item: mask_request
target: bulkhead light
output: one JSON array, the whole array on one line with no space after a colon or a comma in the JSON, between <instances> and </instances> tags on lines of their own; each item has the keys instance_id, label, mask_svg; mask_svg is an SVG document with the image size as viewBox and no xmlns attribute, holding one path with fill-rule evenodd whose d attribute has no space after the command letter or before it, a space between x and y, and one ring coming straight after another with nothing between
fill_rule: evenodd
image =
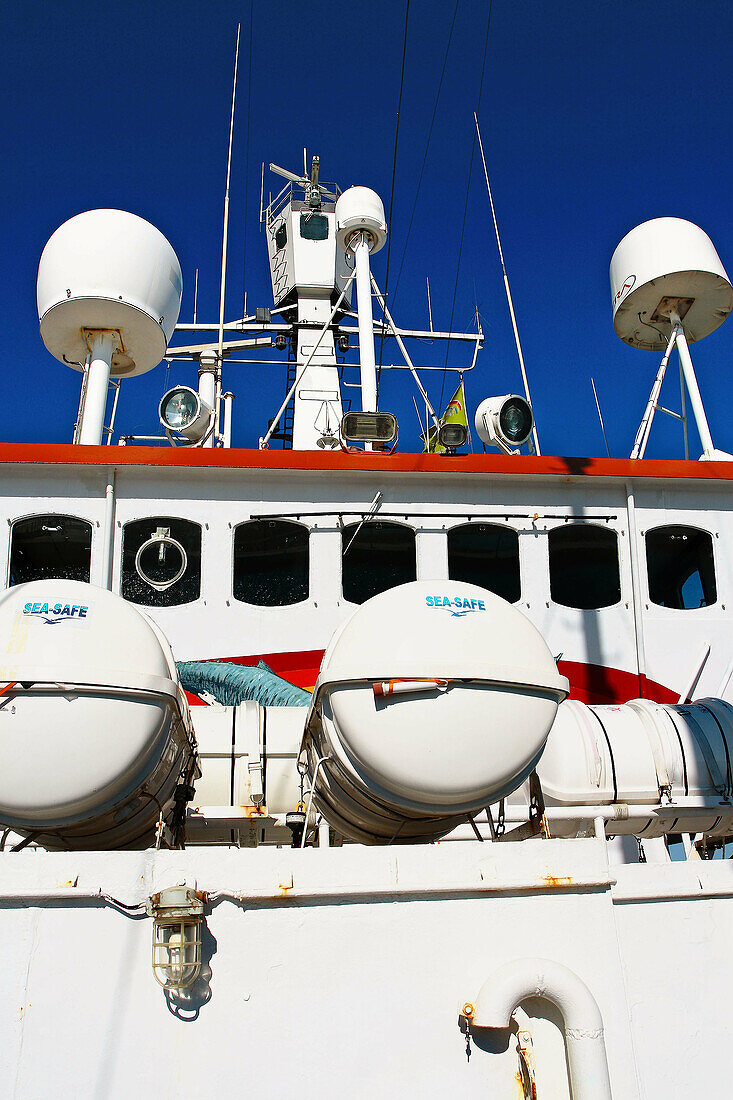
<instances>
[{"instance_id":1,"label":"bulkhead light","mask_svg":"<svg viewBox=\"0 0 733 1100\"><path fill-rule=\"evenodd\" d=\"M397 437L397 419L392 413L359 411L346 413L341 422L341 435L346 442L370 442L391 443Z\"/></svg>"},{"instance_id":2,"label":"bulkhead light","mask_svg":"<svg viewBox=\"0 0 733 1100\"><path fill-rule=\"evenodd\" d=\"M449 449L454 450L462 446L466 443L468 435L467 427L459 423L441 425L438 438L441 445Z\"/></svg>"}]
</instances>

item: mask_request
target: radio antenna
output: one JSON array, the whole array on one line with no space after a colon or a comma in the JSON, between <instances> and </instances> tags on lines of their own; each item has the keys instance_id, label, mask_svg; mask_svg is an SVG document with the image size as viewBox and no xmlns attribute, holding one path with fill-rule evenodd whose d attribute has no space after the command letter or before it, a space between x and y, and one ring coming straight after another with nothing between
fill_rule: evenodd
<instances>
[{"instance_id":1,"label":"radio antenna","mask_svg":"<svg viewBox=\"0 0 733 1100\"><path fill-rule=\"evenodd\" d=\"M238 24L237 29L233 85L230 120L226 182L224 206L222 253L220 299L218 345L219 365L223 356L223 342L226 274L229 210L231 165L234 121L239 48L241 24Z\"/></svg>"},{"instance_id":2,"label":"radio antenna","mask_svg":"<svg viewBox=\"0 0 733 1100\"><path fill-rule=\"evenodd\" d=\"M595 401L605 445L608 457L610 458L610 452L605 431L604 423L593 377L591 375L590 379L593 390Z\"/></svg>"},{"instance_id":3,"label":"radio antenna","mask_svg":"<svg viewBox=\"0 0 733 1100\"><path fill-rule=\"evenodd\" d=\"M531 401L527 377L513 304L503 255L498 226L488 174L477 114L474 111L474 116L492 216L495 232L505 288L515 340L526 399L531 406ZM538 438L536 423L533 423L532 435L536 456L541 454Z\"/></svg>"}]
</instances>

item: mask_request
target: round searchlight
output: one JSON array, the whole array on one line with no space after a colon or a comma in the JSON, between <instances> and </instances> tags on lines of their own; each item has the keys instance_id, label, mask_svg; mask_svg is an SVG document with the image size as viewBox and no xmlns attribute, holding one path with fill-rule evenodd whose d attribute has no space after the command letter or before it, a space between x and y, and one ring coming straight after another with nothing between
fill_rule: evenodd
<instances>
[{"instance_id":1,"label":"round searchlight","mask_svg":"<svg viewBox=\"0 0 733 1100\"><path fill-rule=\"evenodd\" d=\"M527 442L531 436L534 424L532 409L524 397L517 395L506 395L501 397L487 398L478 407L475 418L475 424L478 436L485 444L498 447L504 451L521 446Z\"/></svg>"},{"instance_id":2,"label":"round searchlight","mask_svg":"<svg viewBox=\"0 0 733 1100\"><path fill-rule=\"evenodd\" d=\"M558 673L555 661L540 633L514 606L475 585L444 581L415 581L377 595L362 605L334 636L324 656L308 716L304 743L318 807L336 830L353 839L370 843L432 839L450 830L459 819L505 797L523 783L538 762L560 702L568 693L568 681Z\"/></svg>"},{"instance_id":3,"label":"round searchlight","mask_svg":"<svg viewBox=\"0 0 733 1100\"><path fill-rule=\"evenodd\" d=\"M187 386L178 386L166 392L159 403L159 421L167 431L175 433L194 443L198 442L203 438L210 426L212 409L195 390Z\"/></svg>"}]
</instances>

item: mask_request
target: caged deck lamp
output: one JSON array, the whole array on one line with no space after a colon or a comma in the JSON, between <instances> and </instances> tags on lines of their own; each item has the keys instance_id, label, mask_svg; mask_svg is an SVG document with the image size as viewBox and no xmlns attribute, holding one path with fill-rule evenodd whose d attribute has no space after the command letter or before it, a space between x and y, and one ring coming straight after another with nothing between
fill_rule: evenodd
<instances>
[{"instance_id":1,"label":"caged deck lamp","mask_svg":"<svg viewBox=\"0 0 733 1100\"><path fill-rule=\"evenodd\" d=\"M202 933L204 902L204 895L180 884L152 896L147 905L148 914L153 916L152 959L153 972L158 983L167 991L180 991L193 985L200 971L202 959Z\"/></svg>"}]
</instances>

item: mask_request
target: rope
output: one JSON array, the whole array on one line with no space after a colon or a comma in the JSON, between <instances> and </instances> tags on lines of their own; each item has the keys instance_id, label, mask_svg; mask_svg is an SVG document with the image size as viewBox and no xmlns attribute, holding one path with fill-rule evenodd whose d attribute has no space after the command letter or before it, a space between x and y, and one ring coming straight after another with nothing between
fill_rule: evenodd
<instances>
[{"instance_id":1,"label":"rope","mask_svg":"<svg viewBox=\"0 0 733 1100\"><path fill-rule=\"evenodd\" d=\"M390 199L389 208L389 231L385 281L381 327L379 362L377 370L377 381L376 394L378 402L383 353L385 316L389 278L392 231L392 219L395 185L398 142L400 118L404 79L410 0L406 2L400 83L397 110Z\"/></svg>"},{"instance_id":2,"label":"rope","mask_svg":"<svg viewBox=\"0 0 733 1100\"><path fill-rule=\"evenodd\" d=\"M467 216L472 170L476 141L476 134L474 130L471 152L461 232L457 265L451 311L448 339L446 343L445 361L442 375L441 394L439 404L439 409L443 407L444 390L450 346L450 335L452 331L457 292ZM480 81L476 114L480 114L480 108L484 79L493 1L490 0L487 19Z\"/></svg>"}]
</instances>

